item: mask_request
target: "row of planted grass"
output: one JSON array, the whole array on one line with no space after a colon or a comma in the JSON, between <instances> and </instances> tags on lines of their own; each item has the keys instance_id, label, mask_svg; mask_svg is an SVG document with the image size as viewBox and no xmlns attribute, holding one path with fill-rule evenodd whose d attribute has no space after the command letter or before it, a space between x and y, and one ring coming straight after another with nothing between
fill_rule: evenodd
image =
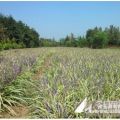
<instances>
[{"instance_id":1,"label":"row of planted grass","mask_svg":"<svg viewBox=\"0 0 120 120\"><path fill-rule=\"evenodd\" d=\"M119 54L120 56L119 50L104 49L102 50L93 50L85 48L82 49L78 48L50 48L46 49L53 52L54 50L54 54L49 58L50 66L42 75L42 77L37 77L36 81L32 79L32 75L35 74L37 70L44 61L44 58L39 60L36 65L37 66L32 68L32 72L28 72L26 73L22 76L20 76L20 80L16 80L13 84L12 87L16 90L20 91L19 90L21 87L22 92L15 92L17 93L11 92L10 95L16 95L18 96L16 97L12 97L18 99L14 101L22 101L18 103L24 103L29 104L30 112L30 118L75 118L86 117L85 114L75 114L74 111L77 106L81 100L82 101L87 95L89 100L89 101L100 100L119 100L120 98L120 94L119 96L120 90L120 59ZM8 95L7 99L10 98L8 93L10 92L9 88L6 92L6 96Z\"/></svg>"},{"instance_id":2,"label":"row of planted grass","mask_svg":"<svg viewBox=\"0 0 120 120\"><path fill-rule=\"evenodd\" d=\"M56 48L56 52L52 57L51 59L52 63L52 67L50 67L43 76L43 77L39 79L37 83L38 93L39 96L35 104L32 105L35 107L33 113L34 118L71 118L90 117L83 114L76 114L74 113L75 109L80 102L86 97L88 97L89 102L91 102L97 100L119 100L120 98L120 55L119 50L104 49L102 50L93 50L85 48L82 49L78 48ZM111 118L111 115L106 116ZM99 116L97 117L101 117L103 116Z\"/></svg>"},{"instance_id":3,"label":"row of planted grass","mask_svg":"<svg viewBox=\"0 0 120 120\"><path fill-rule=\"evenodd\" d=\"M5 85L3 86L0 92L0 117L5 117L5 115L3 114L6 110L6 114L8 111L12 116L16 116L16 112L14 111L13 106L27 105L28 107L31 103L32 102L33 104L34 99L34 95L37 95L35 94L36 92L34 88L35 88L34 80L33 82L32 77L41 66L44 62L44 61L47 56L47 54L45 54L46 49L42 51L44 54L40 53L36 55L38 55L36 59L38 60L32 65L30 66L26 66L29 67L29 68L27 68L23 71L22 71L21 75L17 76L16 77L14 80L10 80L9 84ZM38 51L35 50L36 51L34 52L38 52ZM32 51L31 52L35 51L34 50ZM30 54L32 55L34 53ZM32 66L32 69L29 69L31 68Z\"/></svg>"},{"instance_id":4,"label":"row of planted grass","mask_svg":"<svg viewBox=\"0 0 120 120\"><path fill-rule=\"evenodd\" d=\"M0 52L0 89L2 89L2 88L10 83L15 79L16 79L17 76L22 73L26 70L32 69L31 68L34 64L35 62L36 64L37 59L43 56L46 52L45 52L46 50L41 48L40 50L39 50L35 48L33 49L21 49L9 50Z\"/></svg>"}]
</instances>

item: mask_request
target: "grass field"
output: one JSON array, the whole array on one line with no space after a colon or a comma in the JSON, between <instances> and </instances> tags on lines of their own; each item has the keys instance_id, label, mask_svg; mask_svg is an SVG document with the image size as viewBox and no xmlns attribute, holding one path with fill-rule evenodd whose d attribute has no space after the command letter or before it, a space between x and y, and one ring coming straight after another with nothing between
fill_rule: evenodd
<instances>
[{"instance_id":1,"label":"grass field","mask_svg":"<svg viewBox=\"0 0 120 120\"><path fill-rule=\"evenodd\" d=\"M78 48L69 48L59 47L57 48L40 48L24 49L20 49L5 51L0 52L0 111L0 118L13 118L17 117L22 118L84 118L87 116L84 114L74 114L75 109L82 100L87 96L89 101L100 100L119 100L120 98L120 49L100 49Z\"/></svg>"}]
</instances>

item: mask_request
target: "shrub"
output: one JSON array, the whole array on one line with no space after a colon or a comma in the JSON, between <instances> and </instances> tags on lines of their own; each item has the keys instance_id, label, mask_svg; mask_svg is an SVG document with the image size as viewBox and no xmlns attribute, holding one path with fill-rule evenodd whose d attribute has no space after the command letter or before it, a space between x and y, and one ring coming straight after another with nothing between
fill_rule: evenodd
<instances>
[{"instance_id":1,"label":"shrub","mask_svg":"<svg viewBox=\"0 0 120 120\"><path fill-rule=\"evenodd\" d=\"M7 42L1 42L0 45L0 50L4 50L13 49L21 48L25 48L25 46L22 42L20 43L15 43L17 42L10 40L5 41Z\"/></svg>"},{"instance_id":2,"label":"shrub","mask_svg":"<svg viewBox=\"0 0 120 120\"><path fill-rule=\"evenodd\" d=\"M0 42L0 51L3 50L3 46Z\"/></svg>"},{"instance_id":3,"label":"shrub","mask_svg":"<svg viewBox=\"0 0 120 120\"><path fill-rule=\"evenodd\" d=\"M88 43L86 39L80 39L79 42L79 46L82 47L87 47L88 45Z\"/></svg>"},{"instance_id":4,"label":"shrub","mask_svg":"<svg viewBox=\"0 0 120 120\"><path fill-rule=\"evenodd\" d=\"M94 29L96 30L90 30L88 31L86 36L88 44L89 47L92 48L103 48L107 46L108 42L108 37L106 33L102 31L98 30Z\"/></svg>"},{"instance_id":5,"label":"shrub","mask_svg":"<svg viewBox=\"0 0 120 120\"><path fill-rule=\"evenodd\" d=\"M92 40L93 44L92 42L92 48L102 48L106 47L106 46L108 43L107 35L103 32L97 32L93 37L93 42Z\"/></svg>"}]
</instances>

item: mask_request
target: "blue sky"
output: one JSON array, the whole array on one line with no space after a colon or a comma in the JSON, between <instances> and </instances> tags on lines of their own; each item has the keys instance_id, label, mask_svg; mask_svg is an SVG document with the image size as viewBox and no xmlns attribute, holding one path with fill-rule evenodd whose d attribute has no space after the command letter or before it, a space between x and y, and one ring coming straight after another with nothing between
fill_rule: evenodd
<instances>
[{"instance_id":1,"label":"blue sky","mask_svg":"<svg viewBox=\"0 0 120 120\"><path fill-rule=\"evenodd\" d=\"M36 29L39 33L41 37L52 38L54 38L53 37L57 39L65 37L66 35L71 33L71 32L75 34L75 36L82 35L86 34L85 33L88 28L92 28L96 26L100 26L103 27L103 28L112 24L118 26L120 26L120 2L80 2L82 1L74 2L57 2L59 1L53 2L45 2L40 1L36 2L18 2L20 1L14 2L5 2L0 1L0 12L6 15L11 15L17 20L21 20L28 25Z\"/></svg>"}]
</instances>

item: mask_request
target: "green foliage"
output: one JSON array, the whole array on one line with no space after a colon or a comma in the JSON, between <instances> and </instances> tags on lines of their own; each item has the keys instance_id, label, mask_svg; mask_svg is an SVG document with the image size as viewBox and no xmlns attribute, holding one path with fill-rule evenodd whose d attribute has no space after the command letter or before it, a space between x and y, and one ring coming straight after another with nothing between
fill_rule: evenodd
<instances>
[{"instance_id":1,"label":"green foliage","mask_svg":"<svg viewBox=\"0 0 120 120\"><path fill-rule=\"evenodd\" d=\"M3 50L3 46L0 42L0 51Z\"/></svg>"},{"instance_id":2,"label":"green foliage","mask_svg":"<svg viewBox=\"0 0 120 120\"><path fill-rule=\"evenodd\" d=\"M8 38L6 42L1 42L0 45L0 50L6 50L11 49L24 48L26 46L22 43L19 43L19 44L13 41L14 40L8 40Z\"/></svg>"},{"instance_id":3,"label":"green foliage","mask_svg":"<svg viewBox=\"0 0 120 120\"><path fill-rule=\"evenodd\" d=\"M32 82L30 79L31 75L31 73L27 72L25 73L20 76L14 81L9 85L3 88L0 93L0 110L1 110L0 112L5 111L10 113L11 115L16 116L16 111L14 111L13 106L19 106L24 104L24 105L28 104L27 101L27 100L29 96L25 96L28 94L28 90L30 92L31 87L33 87Z\"/></svg>"},{"instance_id":4,"label":"green foliage","mask_svg":"<svg viewBox=\"0 0 120 120\"><path fill-rule=\"evenodd\" d=\"M87 47L88 45L88 41L83 37L79 37L78 40L77 46L82 47Z\"/></svg>"},{"instance_id":5,"label":"green foliage","mask_svg":"<svg viewBox=\"0 0 120 120\"><path fill-rule=\"evenodd\" d=\"M11 16L5 16L1 14L0 15L0 50L4 50L10 49L21 48L28 47L26 48L42 47L54 47L58 46L75 47L82 47L99 48L103 48L110 45L110 46L113 45L119 46L120 44L120 28L115 26L111 25L103 30L102 29L101 27L96 27L92 29L88 29L86 33L86 37L81 37L83 36L77 37L75 38L74 34L72 33L59 41L57 41L53 38L54 39L39 38L39 34L38 33L35 29L31 28L21 21L17 21ZM108 45L107 43L108 41ZM107 39L109 40L106 40Z\"/></svg>"},{"instance_id":6,"label":"green foliage","mask_svg":"<svg viewBox=\"0 0 120 120\"><path fill-rule=\"evenodd\" d=\"M66 38L60 39L59 43L60 42L59 46L60 44L60 46L75 47L82 47L97 48L102 48L106 47L110 45L115 45L119 46L120 44L120 31L119 27L116 27L112 25L108 28L105 28L103 31L101 27L97 28L99 27L96 27L92 29L88 29L86 33L86 37L81 37L81 36L76 38L75 39L73 34L69 35L71 36L66 36Z\"/></svg>"},{"instance_id":7,"label":"green foliage","mask_svg":"<svg viewBox=\"0 0 120 120\"><path fill-rule=\"evenodd\" d=\"M3 49L6 48L4 49L14 48L29 47L38 47L39 45L39 34L32 28L31 28L25 24L21 21L17 21L11 16L5 16L1 14L0 17L0 43L3 42L5 43ZM9 43L7 43L7 39L9 39L9 41L12 41L14 38L14 42L13 44Z\"/></svg>"},{"instance_id":8,"label":"green foliage","mask_svg":"<svg viewBox=\"0 0 120 120\"><path fill-rule=\"evenodd\" d=\"M77 47L78 45L76 38L75 38L73 33L72 33L68 36L67 34L66 38L60 39L59 44L60 46L73 47Z\"/></svg>"},{"instance_id":9,"label":"green foliage","mask_svg":"<svg viewBox=\"0 0 120 120\"><path fill-rule=\"evenodd\" d=\"M103 32L98 32L93 36L92 40L93 38L92 43L92 48L103 48L107 46L108 42L107 35Z\"/></svg>"},{"instance_id":10,"label":"green foliage","mask_svg":"<svg viewBox=\"0 0 120 120\"><path fill-rule=\"evenodd\" d=\"M109 41L109 45L120 45L120 31L119 27L116 27L112 25L110 25L109 28L105 28L105 32L107 33Z\"/></svg>"},{"instance_id":11,"label":"green foliage","mask_svg":"<svg viewBox=\"0 0 120 120\"><path fill-rule=\"evenodd\" d=\"M102 32L97 32L99 33L96 33L93 39L93 43L92 47L95 48L103 48L107 46L108 44L108 39L106 33Z\"/></svg>"},{"instance_id":12,"label":"green foliage","mask_svg":"<svg viewBox=\"0 0 120 120\"><path fill-rule=\"evenodd\" d=\"M40 38L40 46L47 47L55 47L59 45L59 43L58 42L53 39L55 38L51 39Z\"/></svg>"},{"instance_id":13,"label":"green foliage","mask_svg":"<svg viewBox=\"0 0 120 120\"><path fill-rule=\"evenodd\" d=\"M99 28L95 27L97 28L91 29L90 28L87 32L86 37L89 47L94 48L103 48L107 46L108 44L108 37L106 33L101 30L103 29Z\"/></svg>"}]
</instances>

